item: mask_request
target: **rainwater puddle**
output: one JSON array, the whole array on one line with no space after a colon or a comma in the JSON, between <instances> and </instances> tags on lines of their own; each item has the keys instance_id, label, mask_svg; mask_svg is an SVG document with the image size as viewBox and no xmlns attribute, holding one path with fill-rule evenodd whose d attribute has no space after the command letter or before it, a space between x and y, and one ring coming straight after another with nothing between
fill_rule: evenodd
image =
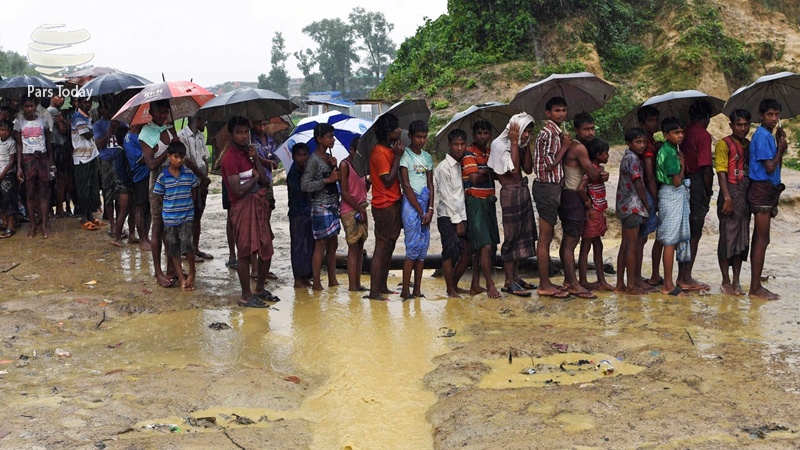
<instances>
[{"instance_id":1,"label":"rainwater puddle","mask_svg":"<svg viewBox=\"0 0 800 450\"><path fill-rule=\"evenodd\" d=\"M495 359L483 361L493 370L483 378L478 387L489 389L501 389L525 387L542 387L550 385L566 384L589 383L601 378L637 374L646 368L620 361L608 354L568 353L551 355L539 358L533 358L522 356L514 358L510 364L507 359Z\"/></svg>"},{"instance_id":2,"label":"rainwater puddle","mask_svg":"<svg viewBox=\"0 0 800 450\"><path fill-rule=\"evenodd\" d=\"M468 300L418 299L401 302L395 295L392 302L379 302L362 299L360 293L349 293L342 286L317 293L279 289L274 292L289 301L278 302L271 310L242 309L194 310L110 320L101 330L74 342L69 349L73 355L68 364L89 374L102 375L114 370L139 371L183 368L194 364L211 367L268 367L281 373L322 381L297 410L282 411L234 408L218 405L208 410L192 412L193 417L216 417L217 423L227 426L233 414L249 417L260 427L271 426L274 420L300 418L312 422L313 448L397 448L398 443L411 448L432 448L432 428L424 416L436 400L435 395L424 387L422 380L435 367L430 360L448 350L448 342L462 336L442 337L448 330L461 331L474 308ZM201 428L189 427L179 417L159 417L139 421L135 429L156 424L173 424L185 430L205 431ZM427 292L444 291L444 285L438 280L426 280ZM216 330L208 327L216 321L229 325L229 329ZM270 419L258 422L263 415Z\"/></svg>"}]
</instances>

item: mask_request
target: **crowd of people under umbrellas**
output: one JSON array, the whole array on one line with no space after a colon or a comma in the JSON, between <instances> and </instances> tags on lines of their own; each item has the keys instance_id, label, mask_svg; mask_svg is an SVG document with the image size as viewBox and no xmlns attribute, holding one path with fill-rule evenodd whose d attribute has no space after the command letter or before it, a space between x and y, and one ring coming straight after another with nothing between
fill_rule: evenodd
<instances>
[{"instance_id":1,"label":"crowd of people under umbrellas","mask_svg":"<svg viewBox=\"0 0 800 450\"><path fill-rule=\"evenodd\" d=\"M626 150L619 167L615 213L623 228L615 286L605 281L602 238L606 231L608 143L595 136L594 118L586 112L573 116L574 139L565 130L569 99L554 95L544 105L547 121L535 137L533 116L524 113L514 114L496 137L493 124L478 119L469 130L455 129L446 134L448 153L437 167L425 148L429 132L426 121L416 120L407 126L409 145L402 144L400 123L392 113L381 115L374 124L377 142L369 153L369 173L360 174L352 165L358 138L350 143L351 155L339 162L329 151L335 142L335 127L321 122L314 130L314 145L300 142L291 147L293 164L287 175L289 205L275 205L271 172L279 166L269 120L252 120L235 114L225 125L229 139L217 161L222 177L230 254L227 266L236 270L241 284L240 306L261 307L280 300L265 287L273 254L272 209L288 207L294 287L322 290L321 267L327 261L328 286L336 286L335 254L342 227L347 241L349 291L368 290L371 299L386 299L388 270L396 242L403 229L406 250L401 298L422 297L422 275L434 217L442 240L442 263L448 296L485 294L494 299L502 292L525 297L535 289L540 296L594 298L596 289L639 295L657 291L676 296L711 288L691 275L713 189L713 173L718 173L720 233L718 252L724 294L744 294L739 278L742 262L751 257L750 295L771 299L780 297L760 284L771 220L777 212L781 163L788 145L779 123L782 105L772 98L759 103L758 128L748 142L752 113L742 108L729 113L731 134L719 140L714 151L707 127L713 112L709 102L699 98L688 108L689 124L676 117L662 117L654 106L642 106L637 112L639 126L625 130ZM155 276L160 286L194 290L196 259L214 258L199 248L202 217L208 194L210 164L201 109L179 133L172 127L173 109L168 98L149 102L148 123L112 121L115 111L102 102L94 111L90 98L72 98L72 110L62 110L64 99L54 95L45 109L38 98L23 97L0 108L0 161L2 238L10 238L21 222L28 222L27 237L51 235L50 215L80 217L81 227L92 232L108 225L115 245L136 244L152 253ZM550 281L550 248L558 219L564 230L559 252L566 273L563 286ZM370 265L370 288L362 287L360 275L370 207L376 241ZM493 258L500 239L495 210L499 198L504 233L501 249L504 283L498 291L493 278ZM519 261L537 257L539 286L519 277ZM656 231L650 278L642 277L645 242ZM587 281L588 253L593 250L598 281ZM458 282L471 264L473 269L470 289L461 289ZM167 262L162 265L162 245L166 246ZM750 217L756 224L750 244ZM182 271L182 256L188 261L188 272ZM107 223L94 217L102 209ZM659 130L665 141L654 139ZM673 280L674 261L679 269Z\"/></svg>"}]
</instances>

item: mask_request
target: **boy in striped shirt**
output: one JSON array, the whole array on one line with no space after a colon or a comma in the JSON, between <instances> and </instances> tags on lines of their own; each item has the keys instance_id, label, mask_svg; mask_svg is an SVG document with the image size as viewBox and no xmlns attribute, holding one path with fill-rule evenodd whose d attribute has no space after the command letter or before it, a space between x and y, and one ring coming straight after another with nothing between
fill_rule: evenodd
<instances>
[{"instance_id":1,"label":"boy in striped shirt","mask_svg":"<svg viewBox=\"0 0 800 450\"><path fill-rule=\"evenodd\" d=\"M184 291L190 291L194 289L195 274L195 252L193 244L193 233L194 203L197 196L197 189L200 183L198 179L191 170L184 166L184 161L186 154L186 146L180 142L172 142L166 150L169 164L158 177L152 193L163 197L163 205L162 216L164 224L168 255L173 261L177 274L179 283ZM185 253L189 267L188 274L185 278L181 266L181 257Z\"/></svg>"}]
</instances>

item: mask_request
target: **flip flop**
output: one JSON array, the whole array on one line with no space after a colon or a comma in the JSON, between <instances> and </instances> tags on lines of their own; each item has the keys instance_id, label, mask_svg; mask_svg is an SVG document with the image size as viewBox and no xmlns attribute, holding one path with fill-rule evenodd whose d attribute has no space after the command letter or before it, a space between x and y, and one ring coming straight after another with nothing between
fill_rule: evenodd
<instances>
[{"instance_id":1,"label":"flip flop","mask_svg":"<svg viewBox=\"0 0 800 450\"><path fill-rule=\"evenodd\" d=\"M520 278L520 279L516 280L516 283L521 287L526 290L528 290L537 289L538 287L536 284L530 283Z\"/></svg>"},{"instance_id":2,"label":"flip flop","mask_svg":"<svg viewBox=\"0 0 800 450\"><path fill-rule=\"evenodd\" d=\"M571 295L568 291L564 291L560 290L556 293L544 294L536 292L539 297L550 297L558 299L566 299L570 297Z\"/></svg>"},{"instance_id":3,"label":"flip flop","mask_svg":"<svg viewBox=\"0 0 800 450\"><path fill-rule=\"evenodd\" d=\"M697 291L708 290L711 288L710 287L702 283L701 284L683 287L675 286L681 289L683 291Z\"/></svg>"},{"instance_id":4,"label":"flip flop","mask_svg":"<svg viewBox=\"0 0 800 450\"><path fill-rule=\"evenodd\" d=\"M95 218L91 223L98 227L102 227L107 225L107 223L105 222L100 221L100 220Z\"/></svg>"},{"instance_id":5,"label":"flip flop","mask_svg":"<svg viewBox=\"0 0 800 450\"><path fill-rule=\"evenodd\" d=\"M257 293L253 295L260 300L265 301L272 302L276 303L280 301L280 297L273 295L270 291L265 289L265 290L260 293Z\"/></svg>"},{"instance_id":6,"label":"flip flop","mask_svg":"<svg viewBox=\"0 0 800 450\"><path fill-rule=\"evenodd\" d=\"M87 221L80 227L83 228L83 229L91 231L95 231L99 229L99 227L92 222Z\"/></svg>"},{"instance_id":7,"label":"flip flop","mask_svg":"<svg viewBox=\"0 0 800 450\"><path fill-rule=\"evenodd\" d=\"M238 265L237 259L229 259L225 264L226 267L230 269L237 269L237 265Z\"/></svg>"},{"instance_id":8,"label":"flip flop","mask_svg":"<svg viewBox=\"0 0 800 450\"><path fill-rule=\"evenodd\" d=\"M651 286L656 287L664 284L664 279L663 277L659 277L659 280L655 283L651 283L649 279L644 281L648 284Z\"/></svg>"},{"instance_id":9,"label":"flip flop","mask_svg":"<svg viewBox=\"0 0 800 450\"><path fill-rule=\"evenodd\" d=\"M9 228L6 228L0 235L0 239L7 239L11 237L14 233L12 232L14 231Z\"/></svg>"},{"instance_id":10,"label":"flip flop","mask_svg":"<svg viewBox=\"0 0 800 450\"><path fill-rule=\"evenodd\" d=\"M278 277L275 273L271 272L268 272L268 274L266 276L267 279L276 280L278 279Z\"/></svg>"},{"instance_id":11,"label":"flip flop","mask_svg":"<svg viewBox=\"0 0 800 450\"><path fill-rule=\"evenodd\" d=\"M530 297L532 294L521 286L518 282L514 281L507 287L502 287L501 292L510 294L521 297Z\"/></svg>"},{"instance_id":12,"label":"flip flop","mask_svg":"<svg viewBox=\"0 0 800 450\"><path fill-rule=\"evenodd\" d=\"M252 296L246 301L239 300L238 305L243 307L258 308L268 308L270 306L260 300L255 296Z\"/></svg>"},{"instance_id":13,"label":"flip flop","mask_svg":"<svg viewBox=\"0 0 800 450\"><path fill-rule=\"evenodd\" d=\"M214 259L214 256L208 253L200 251L196 251L198 252L195 252L195 255L206 260L210 260Z\"/></svg>"},{"instance_id":14,"label":"flip flop","mask_svg":"<svg viewBox=\"0 0 800 450\"><path fill-rule=\"evenodd\" d=\"M673 290L666 295L673 296L678 296L684 291L680 288L681 287L675 286Z\"/></svg>"}]
</instances>

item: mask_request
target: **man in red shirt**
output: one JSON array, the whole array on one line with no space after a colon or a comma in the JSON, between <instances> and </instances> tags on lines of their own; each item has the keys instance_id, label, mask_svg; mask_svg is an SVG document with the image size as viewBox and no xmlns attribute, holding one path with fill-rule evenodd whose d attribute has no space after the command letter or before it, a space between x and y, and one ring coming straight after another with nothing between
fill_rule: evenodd
<instances>
[{"instance_id":1,"label":"man in red shirt","mask_svg":"<svg viewBox=\"0 0 800 450\"><path fill-rule=\"evenodd\" d=\"M708 285L693 278L692 273L693 265L696 259L699 242L702 235L705 218L708 212L712 191L713 176L712 137L706 129L710 123L711 107L706 100L698 100L689 108L690 122L684 130L684 140L680 149L684 155L686 167L685 172L686 178L690 180L690 204L691 262L679 264L679 272L676 284L684 291L701 290L709 290Z\"/></svg>"},{"instance_id":2,"label":"man in red shirt","mask_svg":"<svg viewBox=\"0 0 800 450\"><path fill-rule=\"evenodd\" d=\"M388 289L387 281L392 255L402 226L399 175L400 160L405 150L400 139L401 131L397 117L391 114L387 114L380 117L375 125L378 142L371 151L369 164L372 187L372 212L374 224L375 246L370 267L370 288L369 299L384 300L383 294L390 294L395 292Z\"/></svg>"},{"instance_id":3,"label":"man in red shirt","mask_svg":"<svg viewBox=\"0 0 800 450\"><path fill-rule=\"evenodd\" d=\"M236 116L228 121L227 128L232 137L232 141L221 160L222 181L226 188L230 202L230 217L235 236L236 248L238 255L237 272L241 287L240 306L260 308L267 308L265 301L278 302L278 298L264 288L268 270L266 260L271 259L273 254L272 236L267 217L269 205L266 198L267 192L266 186L268 182L265 170L256 156L255 146L248 146L250 138L250 123L246 118ZM250 259L255 253L258 258L257 282L255 292L250 291Z\"/></svg>"}]
</instances>

